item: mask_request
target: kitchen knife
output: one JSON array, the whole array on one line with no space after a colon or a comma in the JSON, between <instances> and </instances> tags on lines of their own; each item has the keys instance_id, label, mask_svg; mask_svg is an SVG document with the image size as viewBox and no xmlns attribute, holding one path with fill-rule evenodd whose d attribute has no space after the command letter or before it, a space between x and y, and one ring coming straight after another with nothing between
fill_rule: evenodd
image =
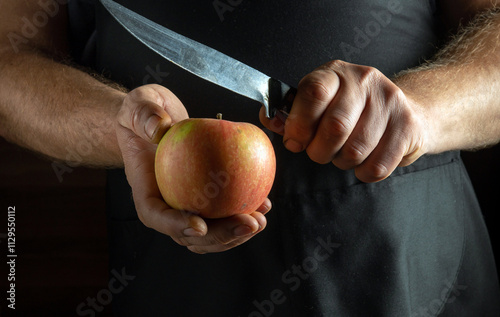
<instances>
[{"instance_id":1,"label":"kitchen knife","mask_svg":"<svg viewBox=\"0 0 500 317\"><path fill-rule=\"evenodd\" d=\"M267 117L272 118L276 115L283 117L287 117L297 90L276 79L270 77L249 66L242 63L216 50L174 32L138 14L111 0L100 0L103 5L118 22L130 33L141 42L167 60L192 73L206 80L244 96L248 97L261 103L265 108Z\"/></svg>"}]
</instances>

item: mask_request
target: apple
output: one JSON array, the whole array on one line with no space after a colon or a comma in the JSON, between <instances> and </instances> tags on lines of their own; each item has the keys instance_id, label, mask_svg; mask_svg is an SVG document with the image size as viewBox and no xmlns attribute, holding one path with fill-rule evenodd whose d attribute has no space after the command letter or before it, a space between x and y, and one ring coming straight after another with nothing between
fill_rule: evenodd
<instances>
[{"instance_id":1,"label":"apple","mask_svg":"<svg viewBox=\"0 0 500 317\"><path fill-rule=\"evenodd\" d=\"M205 218L223 218L238 214L246 214L254 212L262 203L270 192L274 181L276 166L276 160L273 147L268 137L263 130L252 124L243 122L234 122L223 120L218 115L218 119L198 118L185 119L173 125L162 138L156 150L155 165L155 173L159 189L166 203L174 209L189 211Z\"/></svg>"}]
</instances>

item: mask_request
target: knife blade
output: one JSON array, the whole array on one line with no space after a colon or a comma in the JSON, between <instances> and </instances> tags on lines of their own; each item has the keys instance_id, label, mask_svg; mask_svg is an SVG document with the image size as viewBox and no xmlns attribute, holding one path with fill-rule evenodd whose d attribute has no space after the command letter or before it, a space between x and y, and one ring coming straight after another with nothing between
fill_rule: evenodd
<instances>
[{"instance_id":1,"label":"knife blade","mask_svg":"<svg viewBox=\"0 0 500 317\"><path fill-rule=\"evenodd\" d=\"M111 0L99 0L111 15L115 19L131 34L146 46L167 60L205 80L257 101L265 107L267 117L272 118L276 115L282 118L287 118L296 93L296 89L222 53L214 49L172 31L146 18Z\"/></svg>"}]
</instances>

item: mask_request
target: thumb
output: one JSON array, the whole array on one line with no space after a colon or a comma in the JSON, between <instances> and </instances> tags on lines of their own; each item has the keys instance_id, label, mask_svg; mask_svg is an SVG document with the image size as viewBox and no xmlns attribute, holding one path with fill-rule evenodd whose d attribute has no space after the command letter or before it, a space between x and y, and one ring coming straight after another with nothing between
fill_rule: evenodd
<instances>
[{"instance_id":1,"label":"thumb","mask_svg":"<svg viewBox=\"0 0 500 317\"><path fill-rule=\"evenodd\" d=\"M149 100L130 100L130 98L125 98L124 102L118 114L118 122L121 126L130 130L136 135L152 143L158 143L161 138L171 125L171 119L167 112L157 104Z\"/></svg>"},{"instance_id":2,"label":"thumb","mask_svg":"<svg viewBox=\"0 0 500 317\"><path fill-rule=\"evenodd\" d=\"M155 144L159 142L162 137L172 124L178 121L188 118L187 112L181 101L169 90L162 86L156 85L146 85L135 89L126 96L117 117L118 122L121 126L130 130L143 139Z\"/></svg>"}]
</instances>

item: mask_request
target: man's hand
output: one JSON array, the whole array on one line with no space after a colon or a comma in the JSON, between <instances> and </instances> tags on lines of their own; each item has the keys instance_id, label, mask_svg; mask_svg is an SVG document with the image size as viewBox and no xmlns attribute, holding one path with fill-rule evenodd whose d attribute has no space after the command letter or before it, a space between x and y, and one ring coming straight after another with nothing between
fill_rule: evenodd
<instances>
[{"instance_id":1,"label":"man's hand","mask_svg":"<svg viewBox=\"0 0 500 317\"><path fill-rule=\"evenodd\" d=\"M277 117L272 120L266 119L262 110L260 116L263 124L274 132L283 134L284 143L287 149L296 153L305 150L310 158L317 163L324 164L331 162L341 169L354 169L357 177L364 182L373 182L382 180L389 176L397 166L409 165L425 153L429 143L427 122L422 109L399 89L395 84L374 68L346 63L341 61L332 61L320 67L303 78L299 84L291 112L284 125Z\"/></svg>"},{"instance_id":2,"label":"man's hand","mask_svg":"<svg viewBox=\"0 0 500 317\"><path fill-rule=\"evenodd\" d=\"M145 225L169 236L177 243L196 253L219 252L230 249L247 241L265 228L266 224L265 213L271 209L271 202L267 198L257 211L249 215L238 215L223 219L205 220L198 216L189 212L171 209L164 201L157 186L154 168L154 157L158 142L171 125L188 117L188 113L176 96L167 89L158 85L148 85L137 88L127 95L118 114L116 130L119 145L122 153L127 179L132 188L135 205L139 218Z\"/></svg>"}]
</instances>

